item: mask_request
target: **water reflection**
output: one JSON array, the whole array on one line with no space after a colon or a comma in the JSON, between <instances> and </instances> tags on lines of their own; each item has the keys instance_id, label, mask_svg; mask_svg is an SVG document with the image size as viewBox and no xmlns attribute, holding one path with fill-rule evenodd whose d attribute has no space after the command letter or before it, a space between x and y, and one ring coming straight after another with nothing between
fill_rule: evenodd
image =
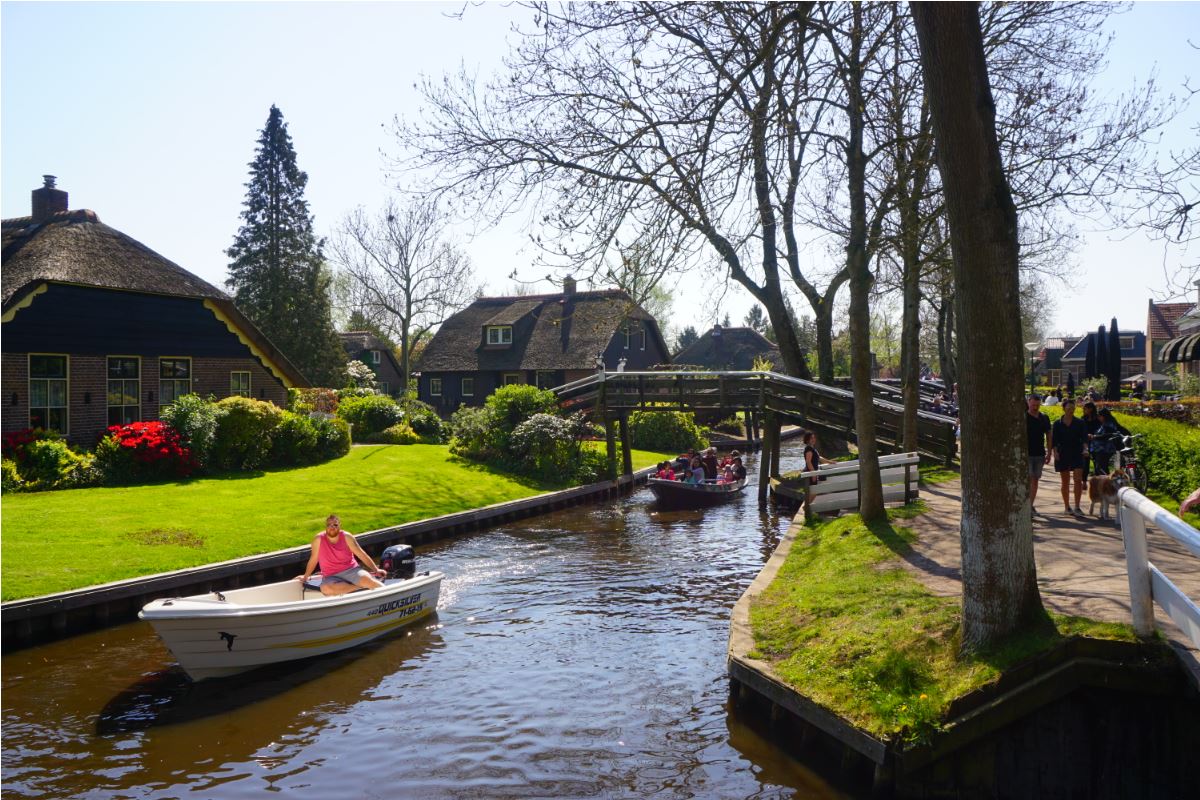
<instances>
[{"instance_id":1,"label":"water reflection","mask_svg":"<svg viewBox=\"0 0 1200 800\"><path fill-rule=\"evenodd\" d=\"M831 794L817 779L767 741L735 732L726 712L725 648L730 608L773 548L787 519L759 510L754 494L705 512L655 512L644 492L600 506L576 508L420 548L421 567L445 572L437 624L343 654L209 684L186 685L148 626L139 622L3 657L5 794L30 797L242 797L272 790L293 794L416 797L817 797Z\"/></svg>"}]
</instances>

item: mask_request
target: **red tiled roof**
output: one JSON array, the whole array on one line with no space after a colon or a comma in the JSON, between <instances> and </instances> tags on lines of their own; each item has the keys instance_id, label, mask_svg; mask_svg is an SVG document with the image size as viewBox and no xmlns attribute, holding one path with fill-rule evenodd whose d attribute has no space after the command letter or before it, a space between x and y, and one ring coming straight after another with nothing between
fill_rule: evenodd
<instances>
[{"instance_id":1,"label":"red tiled roof","mask_svg":"<svg viewBox=\"0 0 1200 800\"><path fill-rule=\"evenodd\" d=\"M1180 336L1176 321L1196 304L1190 303L1155 303L1151 300L1149 304L1147 327L1147 336L1153 340L1166 340Z\"/></svg>"}]
</instances>

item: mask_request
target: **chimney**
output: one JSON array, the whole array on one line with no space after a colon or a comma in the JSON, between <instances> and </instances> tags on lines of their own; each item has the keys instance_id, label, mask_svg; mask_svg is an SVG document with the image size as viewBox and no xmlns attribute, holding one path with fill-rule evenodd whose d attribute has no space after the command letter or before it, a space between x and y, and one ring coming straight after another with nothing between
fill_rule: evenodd
<instances>
[{"instance_id":1,"label":"chimney","mask_svg":"<svg viewBox=\"0 0 1200 800\"><path fill-rule=\"evenodd\" d=\"M1200 305L1200 280L1196 280L1194 285L1197 287L1197 304Z\"/></svg>"},{"instance_id":2,"label":"chimney","mask_svg":"<svg viewBox=\"0 0 1200 800\"><path fill-rule=\"evenodd\" d=\"M563 280L563 293L565 297L570 297L574 295L576 291L576 281L573 277L569 276Z\"/></svg>"},{"instance_id":3,"label":"chimney","mask_svg":"<svg viewBox=\"0 0 1200 800\"><path fill-rule=\"evenodd\" d=\"M68 210L68 193L55 188L56 177L52 175L44 175L44 186L32 191L32 217L34 223L42 223L58 212L64 212Z\"/></svg>"}]
</instances>

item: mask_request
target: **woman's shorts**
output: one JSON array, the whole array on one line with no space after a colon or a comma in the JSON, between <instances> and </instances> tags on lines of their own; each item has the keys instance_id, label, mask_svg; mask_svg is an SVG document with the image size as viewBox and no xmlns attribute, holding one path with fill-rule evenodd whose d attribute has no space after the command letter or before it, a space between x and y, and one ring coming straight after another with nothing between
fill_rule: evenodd
<instances>
[{"instance_id":1,"label":"woman's shorts","mask_svg":"<svg viewBox=\"0 0 1200 800\"><path fill-rule=\"evenodd\" d=\"M1081 455L1073 458L1065 458L1061 457L1055 460L1055 471L1059 473L1067 472L1079 469L1083 469L1084 465L1083 457Z\"/></svg>"},{"instance_id":2,"label":"woman's shorts","mask_svg":"<svg viewBox=\"0 0 1200 800\"><path fill-rule=\"evenodd\" d=\"M366 570L360 567L354 567L323 578L323 582L334 581L338 581L357 586L362 578L371 576Z\"/></svg>"}]
</instances>

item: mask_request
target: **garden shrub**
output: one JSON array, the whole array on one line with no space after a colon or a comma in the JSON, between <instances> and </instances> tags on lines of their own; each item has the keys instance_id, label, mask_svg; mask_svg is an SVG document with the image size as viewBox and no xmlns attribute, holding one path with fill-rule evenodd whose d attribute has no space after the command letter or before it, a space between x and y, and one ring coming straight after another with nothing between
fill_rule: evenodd
<instances>
[{"instance_id":1,"label":"garden shrub","mask_svg":"<svg viewBox=\"0 0 1200 800\"><path fill-rule=\"evenodd\" d=\"M41 440L56 440L60 438L56 432L38 428L26 428L7 434L3 437L2 452L3 457L12 459L19 464L25 459L28 446L34 442Z\"/></svg>"},{"instance_id":2,"label":"garden shrub","mask_svg":"<svg viewBox=\"0 0 1200 800\"><path fill-rule=\"evenodd\" d=\"M561 480L574 476L579 467L580 437L587 428L580 415L569 420L545 413L537 413L518 425L511 434L509 454L522 473L547 480Z\"/></svg>"},{"instance_id":3,"label":"garden shrub","mask_svg":"<svg viewBox=\"0 0 1200 800\"><path fill-rule=\"evenodd\" d=\"M350 427L344 420L337 418L311 418L317 432L317 452L319 461L325 461L344 456L349 452L351 445L351 432Z\"/></svg>"},{"instance_id":4,"label":"garden shrub","mask_svg":"<svg viewBox=\"0 0 1200 800\"><path fill-rule=\"evenodd\" d=\"M183 445L189 449L196 464L201 469L208 468L211 452L216 439L219 418L222 412L218 405L208 401L195 394L188 394L180 397L173 403L162 409L159 419L178 432Z\"/></svg>"},{"instance_id":5,"label":"garden shrub","mask_svg":"<svg viewBox=\"0 0 1200 800\"><path fill-rule=\"evenodd\" d=\"M307 414L311 413L328 414L336 413L339 402L338 394L335 390L327 388L309 388L305 389L289 388L288 393L288 410L298 414Z\"/></svg>"},{"instance_id":6,"label":"garden shrub","mask_svg":"<svg viewBox=\"0 0 1200 800\"><path fill-rule=\"evenodd\" d=\"M400 445L408 445L421 442L422 438L407 422L400 422L380 432L371 435L368 439L369 443Z\"/></svg>"},{"instance_id":7,"label":"garden shrub","mask_svg":"<svg viewBox=\"0 0 1200 800\"><path fill-rule=\"evenodd\" d=\"M94 467L94 457L90 454L75 453L64 440L44 438L30 442L26 447L24 459L15 466L24 489L36 491L86 486L98 482Z\"/></svg>"},{"instance_id":8,"label":"garden shrub","mask_svg":"<svg viewBox=\"0 0 1200 800\"><path fill-rule=\"evenodd\" d=\"M410 394L397 401L403 415L403 419L421 438L422 442L434 444L446 442L449 437L449 430L446 424L431 406L418 400Z\"/></svg>"},{"instance_id":9,"label":"garden shrub","mask_svg":"<svg viewBox=\"0 0 1200 800\"><path fill-rule=\"evenodd\" d=\"M24 482L17 469L17 465L14 459L4 458L0 460L0 491L6 492L16 492L21 491L24 487Z\"/></svg>"},{"instance_id":10,"label":"garden shrub","mask_svg":"<svg viewBox=\"0 0 1200 800\"><path fill-rule=\"evenodd\" d=\"M271 463L280 466L288 466L312 464L322 460L318 449L319 435L317 421L301 414L285 411L279 423L272 432L270 458Z\"/></svg>"},{"instance_id":11,"label":"garden shrub","mask_svg":"<svg viewBox=\"0 0 1200 800\"><path fill-rule=\"evenodd\" d=\"M633 448L662 452L682 452L692 448L700 449L708 446L708 441L703 430L696 423L693 414L679 411L636 411L630 414L629 430Z\"/></svg>"},{"instance_id":12,"label":"garden shrub","mask_svg":"<svg viewBox=\"0 0 1200 800\"><path fill-rule=\"evenodd\" d=\"M103 483L118 485L150 480L186 477L196 470L196 463L190 450L183 445L181 436L171 427L160 421L150 421L110 427L108 436L99 443L94 452L96 468Z\"/></svg>"},{"instance_id":13,"label":"garden shrub","mask_svg":"<svg viewBox=\"0 0 1200 800\"><path fill-rule=\"evenodd\" d=\"M504 441L499 444L507 444L507 439L519 424L540 413L557 414L558 410L557 396L551 390L542 390L527 384L514 384L499 388L486 399L485 406L492 411L495 423Z\"/></svg>"},{"instance_id":14,"label":"garden shrub","mask_svg":"<svg viewBox=\"0 0 1200 800\"><path fill-rule=\"evenodd\" d=\"M462 406L453 413L450 422L450 427L452 434L450 453L473 460L486 461L499 458L501 454L491 449L491 434L494 423L492 409L485 407Z\"/></svg>"},{"instance_id":15,"label":"garden shrub","mask_svg":"<svg viewBox=\"0 0 1200 800\"><path fill-rule=\"evenodd\" d=\"M365 441L370 436L391 427L401 421L402 413L399 406L390 397L372 394L367 396L346 396L341 399L338 408L337 415L352 425L352 433L355 441Z\"/></svg>"},{"instance_id":16,"label":"garden shrub","mask_svg":"<svg viewBox=\"0 0 1200 800\"><path fill-rule=\"evenodd\" d=\"M221 413L218 422L216 441L212 450L212 463L215 468L223 470L255 470L265 463L271 451L271 434L282 419L284 412L272 403L239 396L223 398L217 405Z\"/></svg>"}]
</instances>

